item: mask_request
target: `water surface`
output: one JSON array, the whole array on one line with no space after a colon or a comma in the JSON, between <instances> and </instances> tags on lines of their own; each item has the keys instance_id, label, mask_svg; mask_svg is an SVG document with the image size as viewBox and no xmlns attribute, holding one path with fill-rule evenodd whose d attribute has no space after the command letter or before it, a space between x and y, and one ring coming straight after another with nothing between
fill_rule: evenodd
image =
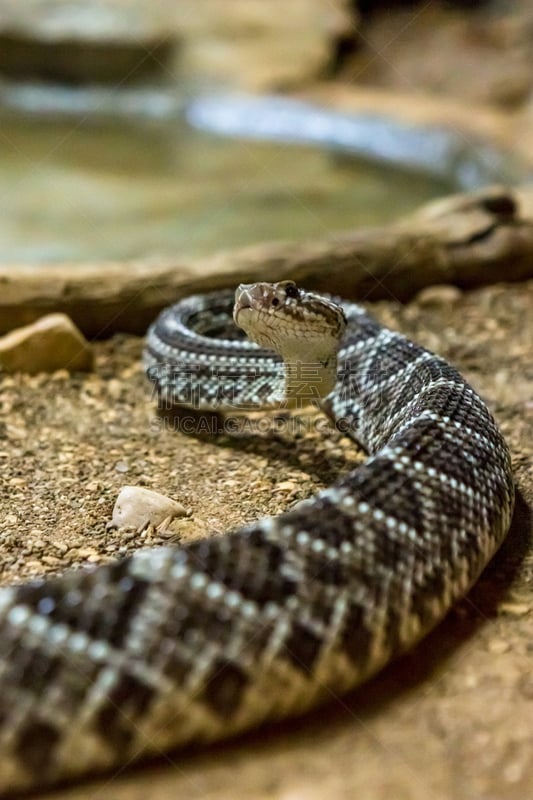
<instances>
[{"instance_id":1,"label":"water surface","mask_svg":"<svg viewBox=\"0 0 533 800\"><path fill-rule=\"evenodd\" d=\"M452 188L443 181L420 174L373 165L358 158L313 147L224 138L190 128L181 120L92 119L88 116L51 119L4 111L0 116L0 260L4 262L54 262L157 257L178 258L266 240L322 237L342 230L387 222Z\"/></svg>"}]
</instances>

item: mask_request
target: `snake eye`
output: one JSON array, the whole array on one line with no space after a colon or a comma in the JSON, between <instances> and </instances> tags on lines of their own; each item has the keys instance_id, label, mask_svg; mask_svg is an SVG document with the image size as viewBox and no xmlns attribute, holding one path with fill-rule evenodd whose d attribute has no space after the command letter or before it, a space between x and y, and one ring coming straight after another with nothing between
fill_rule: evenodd
<instances>
[{"instance_id":1,"label":"snake eye","mask_svg":"<svg viewBox=\"0 0 533 800\"><path fill-rule=\"evenodd\" d=\"M280 301L279 300L277 297L274 297L272 300L271 304L275 307L278 306Z\"/></svg>"},{"instance_id":2,"label":"snake eye","mask_svg":"<svg viewBox=\"0 0 533 800\"><path fill-rule=\"evenodd\" d=\"M298 298L299 296L299 291L296 285L296 284L292 283L292 282L287 284L285 288L285 293L286 297L291 298Z\"/></svg>"}]
</instances>

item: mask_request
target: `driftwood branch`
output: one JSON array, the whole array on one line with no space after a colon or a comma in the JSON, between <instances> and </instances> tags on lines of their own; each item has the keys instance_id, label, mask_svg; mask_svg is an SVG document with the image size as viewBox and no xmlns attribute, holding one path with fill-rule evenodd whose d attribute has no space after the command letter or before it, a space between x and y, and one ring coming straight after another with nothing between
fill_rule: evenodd
<instances>
[{"instance_id":1,"label":"driftwood branch","mask_svg":"<svg viewBox=\"0 0 533 800\"><path fill-rule=\"evenodd\" d=\"M498 281L518 281L533 277L533 188L518 190L492 188L448 197L423 207L413 215L389 226L346 233L320 241L293 243L270 243L219 253L207 258L161 264L152 262L117 262L91 265L67 264L50 267L0 265L0 333L27 323L48 312L62 311L68 314L88 336L104 336L118 330L141 333L163 307L188 294L236 285L241 282L292 278L311 288L362 300L389 298L405 301L428 285L445 283L467 288Z\"/></svg>"}]
</instances>

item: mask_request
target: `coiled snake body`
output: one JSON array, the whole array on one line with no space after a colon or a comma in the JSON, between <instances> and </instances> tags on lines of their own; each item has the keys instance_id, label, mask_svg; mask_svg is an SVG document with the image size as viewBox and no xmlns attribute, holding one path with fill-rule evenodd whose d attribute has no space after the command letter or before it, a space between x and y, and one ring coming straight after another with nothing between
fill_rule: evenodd
<instances>
[{"instance_id":1,"label":"coiled snake body","mask_svg":"<svg viewBox=\"0 0 533 800\"><path fill-rule=\"evenodd\" d=\"M270 719L297 713L364 680L433 627L472 583L506 535L514 502L509 455L499 430L482 401L451 365L398 334L383 328L356 305L344 303L344 315L334 304L286 283L240 288L234 318L262 344L276 347L286 360L285 393L295 399L302 385L311 398L327 393L322 407L370 452L367 461L313 498L276 518L263 520L233 532L186 546L144 550L116 563L0 590L0 791L3 795L106 769L189 742L218 739ZM146 352L147 369L163 400L208 408L254 406L279 401L280 357L234 336L224 343L214 337L231 328L232 292L187 299L164 312L148 333ZM335 340L343 338L336 363Z\"/></svg>"}]
</instances>

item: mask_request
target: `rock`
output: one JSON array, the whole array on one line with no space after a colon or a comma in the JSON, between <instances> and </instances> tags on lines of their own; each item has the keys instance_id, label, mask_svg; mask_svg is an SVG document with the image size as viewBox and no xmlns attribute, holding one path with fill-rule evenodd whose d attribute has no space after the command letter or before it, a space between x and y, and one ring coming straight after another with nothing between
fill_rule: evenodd
<instances>
[{"instance_id":1,"label":"rock","mask_svg":"<svg viewBox=\"0 0 533 800\"><path fill-rule=\"evenodd\" d=\"M507 641L503 639L499 638L493 638L487 642L487 648L488 652L497 655L502 655L508 652L511 648L511 644Z\"/></svg>"},{"instance_id":2,"label":"rock","mask_svg":"<svg viewBox=\"0 0 533 800\"><path fill-rule=\"evenodd\" d=\"M162 81L182 86L185 81L192 85L220 83L237 87L272 89L305 82L328 70L334 58L336 40L354 37L356 13L348 0L293 0L289 3L283 0L181 0L178 4L170 0L100 0L89 5L70 0L27 0L23 3L7 0L2 5L0 24L0 71L12 77L53 80L71 83L97 83L119 84L142 82L155 74Z\"/></svg>"},{"instance_id":3,"label":"rock","mask_svg":"<svg viewBox=\"0 0 533 800\"><path fill-rule=\"evenodd\" d=\"M320 0L227 0L205 0L201 4L196 0L181 0L179 23L183 36L179 65L185 78L210 84L215 83L257 90L270 90L299 85L326 73L332 63L336 41L343 37L347 39L355 35L355 12L345 0L324 3Z\"/></svg>"},{"instance_id":4,"label":"rock","mask_svg":"<svg viewBox=\"0 0 533 800\"><path fill-rule=\"evenodd\" d=\"M518 683L517 687L519 691L523 696L529 700L533 700L533 675L527 674L522 676Z\"/></svg>"},{"instance_id":5,"label":"rock","mask_svg":"<svg viewBox=\"0 0 533 800\"><path fill-rule=\"evenodd\" d=\"M531 609L531 605L527 603L513 602L501 602L498 607L498 613L513 616L519 617L528 614Z\"/></svg>"},{"instance_id":6,"label":"rock","mask_svg":"<svg viewBox=\"0 0 533 800\"><path fill-rule=\"evenodd\" d=\"M83 83L106 83L119 84L143 81L155 74L164 75L174 51L175 41L171 30L165 30L163 22L165 0L155 0L149 7L140 0L99 0L89 8L73 0L29 0L25 5L8 0L2 4L2 15L0 23L0 71L6 76L17 79L41 79L70 84Z\"/></svg>"},{"instance_id":7,"label":"rock","mask_svg":"<svg viewBox=\"0 0 533 800\"><path fill-rule=\"evenodd\" d=\"M423 288L418 294L416 298L417 304L422 307L450 307L458 302L462 295L461 290L453 285L441 284L437 284Z\"/></svg>"},{"instance_id":8,"label":"rock","mask_svg":"<svg viewBox=\"0 0 533 800\"><path fill-rule=\"evenodd\" d=\"M60 369L90 371L93 367L94 355L90 345L68 316L61 313L54 313L42 317L32 324L15 329L0 338L0 369L7 372L24 372L32 374L40 372L53 372Z\"/></svg>"},{"instance_id":9,"label":"rock","mask_svg":"<svg viewBox=\"0 0 533 800\"><path fill-rule=\"evenodd\" d=\"M203 520L193 517L189 517L185 519L177 519L171 522L166 530L160 533L168 538L173 538L183 544L194 541L205 537L209 534L210 530L208 526Z\"/></svg>"},{"instance_id":10,"label":"rock","mask_svg":"<svg viewBox=\"0 0 533 800\"><path fill-rule=\"evenodd\" d=\"M283 481L276 484L273 490L287 493L295 492L299 489L298 484L290 480L286 480L288 481Z\"/></svg>"},{"instance_id":11,"label":"rock","mask_svg":"<svg viewBox=\"0 0 533 800\"><path fill-rule=\"evenodd\" d=\"M186 515L186 509L179 503L159 493L142 487L127 485L121 489L114 506L111 525L118 528L130 527L140 531L150 524L155 527L159 525L165 520Z\"/></svg>"},{"instance_id":12,"label":"rock","mask_svg":"<svg viewBox=\"0 0 533 800\"><path fill-rule=\"evenodd\" d=\"M362 24L362 43L345 68L348 74L356 76L354 82L378 85L403 91L408 85L421 96L436 94L460 100L471 109L483 107L487 102L514 109L527 99L532 83L531 57L532 53L531 25L533 17L530 3L489 3L472 0L470 2L418 3L417 13L406 12L405 3L379 3L382 12L364 16ZM375 53L384 53L387 58L376 58ZM402 36L394 35L402 27Z\"/></svg>"},{"instance_id":13,"label":"rock","mask_svg":"<svg viewBox=\"0 0 533 800\"><path fill-rule=\"evenodd\" d=\"M500 80L495 80L489 90L489 101L508 109L514 109L524 105L531 96L533 85L531 71L527 66L521 70L517 69L511 73L503 76Z\"/></svg>"}]
</instances>

